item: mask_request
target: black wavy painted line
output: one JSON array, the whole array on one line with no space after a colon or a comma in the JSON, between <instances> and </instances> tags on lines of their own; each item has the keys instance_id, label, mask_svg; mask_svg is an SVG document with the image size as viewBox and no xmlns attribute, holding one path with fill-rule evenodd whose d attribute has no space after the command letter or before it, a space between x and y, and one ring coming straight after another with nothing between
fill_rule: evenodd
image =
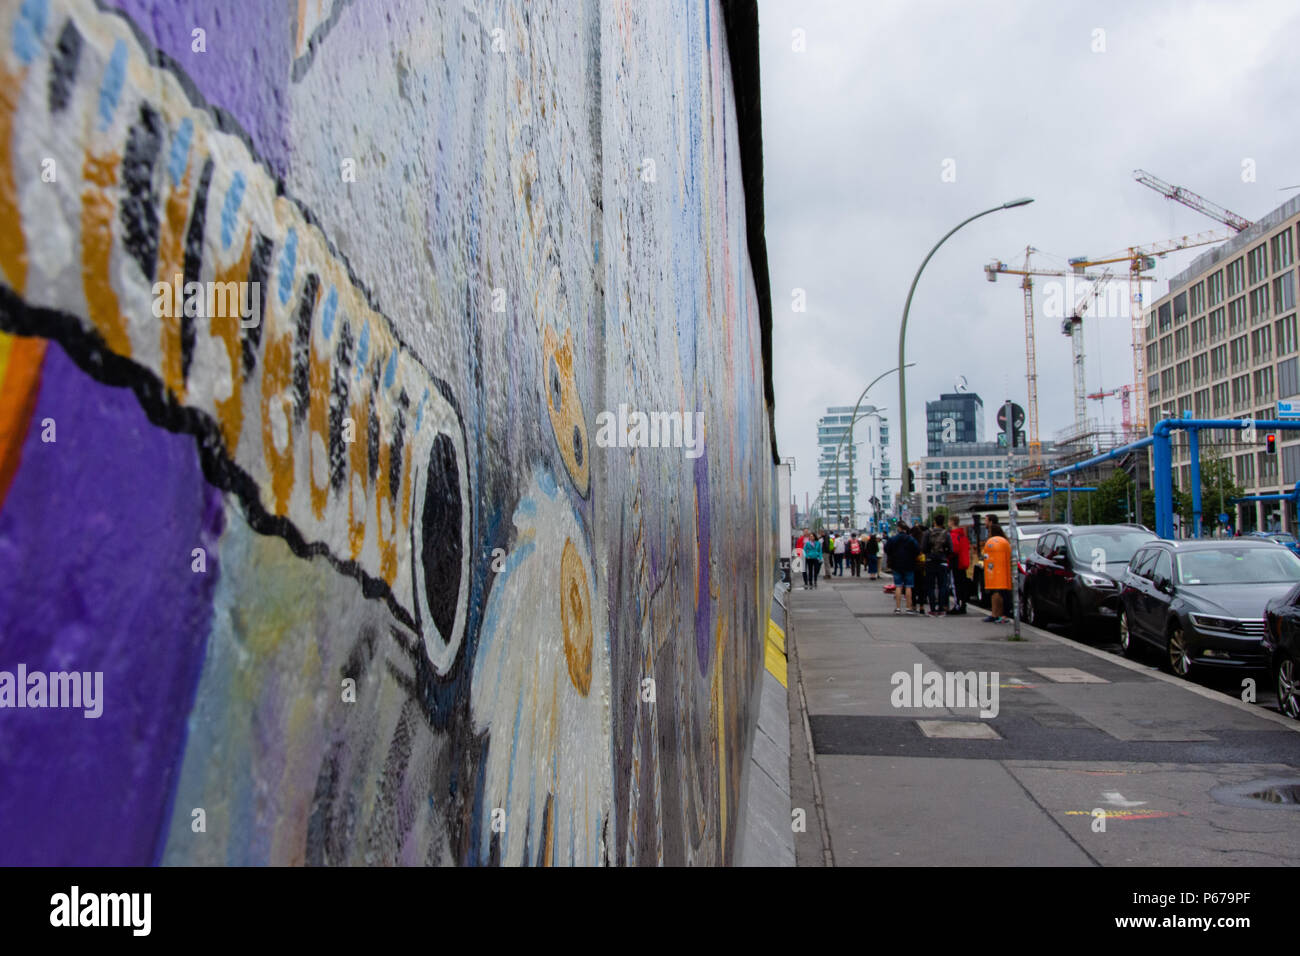
<instances>
[{"instance_id":1,"label":"black wavy painted line","mask_svg":"<svg viewBox=\"0 0 1300 956\"><path fill-rule=\"evenodd\" d=\"M414 358L418 354L393 324L372 290L358 277L349 260L335 245L327 234L318 216L305 203L288 192L284 178L256 148L250 135L236 118L222 107L209 103L193 80L177 61L155 46L139 26L126 13L106 5L108 0L94 0L96 8L103 14L115 17L126 25L150 64L172 75L179 85L193 108L207 114L219 132L236 138L243 144L251 160L265 172L275 185L275 194L292 203L307 225L315 228L330 255L342 265L349 281L361 295L366 304L386 321L390 335ZM445 396L450 396L450 387L430 374ZM460 409L454 399L448 397L449 402L460 414ZM248 331L260 335L260 325ZM267 314L264 300L261 315ZM353 0L337 0L346 4ZM73 23L70 17L64 25ZM263 296L267 287L263 284ZM57 48L53 55L59 55Z\"/></svg>"},{"instance_id":2,"label":"black wavy painted line","mask_svg":"<svg viewBox=\"0 0 1300 956\"><path fill-rule=\"evenodd\" d=\"M345 8L351 4L354 0L335 0L334 5L327 19L314 30L308 42L306 52L292 63L291 78L294 83L301 81L310 69L318 47L336 24Z\"/></svg>"},{"instance_id":3,"label":"black wavy painted line","mask_svg":"<svg viewBox=\"0 0 1300 956\"><path fill-rule=\"evenodd\" d=\"M308 542L289 518L271 514L262 504L255 480L227 455L218 421L202 411L180 405L148 368L109 350L98 332L85 330L78 316L58 310L28 305L8 286L0 285L0 332L56 340L81 370L101 384L132 389L151 424L175 433L195 436L204 477L210 484L237 497L250 526L259 533L282 538L296 556L306 559L324 557L337 571L359 582L365 598L384 601L393 616L413 633L413 640L422 640L412 613L401 605L385 580L369 575L357 562L336 556L324 542ZM451 402L463 434L464 425L459 407Z\"/></svg>"}]
</instances>

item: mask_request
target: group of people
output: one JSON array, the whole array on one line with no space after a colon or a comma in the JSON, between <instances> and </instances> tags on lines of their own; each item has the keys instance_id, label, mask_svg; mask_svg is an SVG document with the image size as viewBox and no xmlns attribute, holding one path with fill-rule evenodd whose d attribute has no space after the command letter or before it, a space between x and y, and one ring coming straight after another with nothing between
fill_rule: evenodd
<instances>
[{"instance_id":1,"label":"group of people","mask_svg":"<svg viewBox=\"0 0 1300 956\"><path fill-rule=\"evenodd\" d=\"M879 579L879 566L880 544L874 533L863 539L857 532L835 534L828 531L817 536L808 529L804 529L795 542L795 553L801 560L804 589L815 589L824 563L827 570L826 576L844 576L846 565L851 576L861 576L864 564L869 579Z\"/></svg>"},{"instance_id":2,"label":"group of people","mask_svg":"<svg viewBox=\"0 0 1300 956\"><path fill-rule=\"evenodd\" d=\"M875 534L862 538L856 532L837 535L827 532L817 535L805 528L795 542L794 572L802 571L804 589L815 589L824 564L829 576L843 576L846 564L852 576L859 576L865 562L868 579L879 579L879 561L882 551L894 584L895 614L914 613L938 616L966 614L971 587L970 568L975 547L957 516L936 515L928 529L921 522L909 527L900 522L882 547ZM1011 591L1011 545L995 515L985 515L985 541L982 554L984 591L990 595L991 611L982 621L1003 624L1011 620L1004 612Z\"/></svg>"},{"instance_id":3,"label":"group of people","mask_svg":"<svg viewBox=\"0 0 1300 956\"><path fill-rule=\"evenodd\" d=\"M894 613L924 613L927 603L932 616L966 613L967 587L971 553L970 541L956 516L951 517L951 526L947 528L943 515L936 515L929 530L921 522L909 528L901 523L885 545L887 563L893 577L895 602Z\"/></svg>"},{"instance_id":4,"label":"group of people","mask_svg":"<svg viewBox=\"0 0 1300 956\"><path fill-rule=\"evenodd\" d=\"M901 524L885 545L885 554L894 582L895 614L927 612L932 616L966 615L971 583L969 573L973 550L971 540L955 515L947 523L942 515L936 515L929 530L921 522L909 528ZM982 620L988 622L1004 623L1010 620L1003 613L1006 595L1011 588L1010 545L996 517L989 514L986 518L986 539L983 554L984 587L991 599L991 613Z\"/></svg>"}]
</instances>

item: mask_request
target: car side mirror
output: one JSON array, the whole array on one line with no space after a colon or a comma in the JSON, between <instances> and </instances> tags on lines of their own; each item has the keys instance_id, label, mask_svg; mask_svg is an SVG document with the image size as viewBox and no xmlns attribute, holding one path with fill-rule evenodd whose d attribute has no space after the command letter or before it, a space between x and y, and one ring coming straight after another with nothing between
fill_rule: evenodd
<instances>
[{"instance_id":1,"label":"car side mirror","mask_svg":"<svg viewBox=\"0 0 1300 956\"><path fill-rule=\"evenodd\" d=\"M1172 590L1172 585L1170 580L1162 575L1159 575L1153 578L1153 582L1157 590L1163 593L1170 593Z\"/></svg>"}]
</instances>

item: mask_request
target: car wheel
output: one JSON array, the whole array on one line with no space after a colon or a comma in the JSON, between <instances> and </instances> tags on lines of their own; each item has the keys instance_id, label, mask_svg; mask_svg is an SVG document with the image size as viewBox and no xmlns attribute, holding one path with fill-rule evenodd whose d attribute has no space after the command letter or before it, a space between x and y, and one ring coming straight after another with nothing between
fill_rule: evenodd
<instances>
[{"instance_id":1,"label":"car wheel","mask_svg":"<svg viewBox=\"0 0 1300 956\"><path fill-rule=\"evenodd\" d=\"M1167 638L1167 665L1170 671L1180 677L1187 678L1190 674L1192 667L1191 659L1183 629L1180 624L1175 624L1170 628Z\"/></svg>"},{"instance_id":2,"label":"car wheel","mask_svg":"<svg viewBox=\"0 0 1300 956\"><path fill-rule=\"evenodd\" d=\"M1278 701L1278 708L1281 713L1296 719L1300 719L1300 666L1294 658L1284 653L1277 663L1275 674L1275 683Z\"/></svg>"},{"instance_id":3,"label":"car wheel","mask_svg":"<svg viewBox=\"0 0 1300 956\"><path fill-rule=\"evenodd\" d=\"M1134 660L1138 655L1138 649L1130 629L1127 613L1121 609L1118 619L1118 627L1119 643L1121 650L1126 657Z\"/></svg>"},{"instance_id":4,"label":"car wheel","mask_svg":"<svg viewBox=\"0 0 1300 956\"><path fill-rule=\"evenodd\" d=\"M1039 626L1038 614L1035 600L1030 593L1023 594L1023 621L1032 626Z\"/></svg>"}]
</instances>

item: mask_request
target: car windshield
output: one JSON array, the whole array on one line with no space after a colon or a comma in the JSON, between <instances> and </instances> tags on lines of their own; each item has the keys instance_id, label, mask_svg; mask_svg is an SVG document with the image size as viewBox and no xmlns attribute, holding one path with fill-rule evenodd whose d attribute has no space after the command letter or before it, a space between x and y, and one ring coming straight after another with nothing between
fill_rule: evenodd
<instances>
[{"instance_id":1,"label":"car windshield","mask_svg":"<svg viewBox=\"0 0 1300 956\"><path fill-rule=\"evenodd\" d=\"M1098 557L1105 563L1128 563L1138 549L1152 540L1156 535L1135 529L1101 532L1090 532L1071 536L1070 547L1073 558L1076 562L1093 563Z\"/></svg>"},{"instance_id":2,"label":"car windshield","mask_svg":"<svg viewBox=\"0 0 1300 956\"><path fill-rule=\"evenodd\" d=\"M1185 585L1275 583L1300 581L1300 560L1288 550L1267 548L1230 548L1190 551L1177 556L1179 581Z\"/></svg>"},{"instance_id":3,"label":"car windshield","mask_svg":"<svg viewBox=\"0 0 1300 956\"><path fill-rule=\"evenodd\" d=\"M1296 539L1293 535L1285 533L1276 533L1270 535L1271 540L1285 544L1292 544L1296 543Z\"/></svg>"},{"instance_id":4,"label":"car windshield","mask_svg":"<svg viewBox=\"0 0 1300 956\"><path fill-rule=\"evenodd\" d=\"M1039 535L1033 535L1031 536L1021 536L1018 542L1018 553L1020 561L1025 561L1028 557L1035 552Z\"/></svg>"}]
</instances>

